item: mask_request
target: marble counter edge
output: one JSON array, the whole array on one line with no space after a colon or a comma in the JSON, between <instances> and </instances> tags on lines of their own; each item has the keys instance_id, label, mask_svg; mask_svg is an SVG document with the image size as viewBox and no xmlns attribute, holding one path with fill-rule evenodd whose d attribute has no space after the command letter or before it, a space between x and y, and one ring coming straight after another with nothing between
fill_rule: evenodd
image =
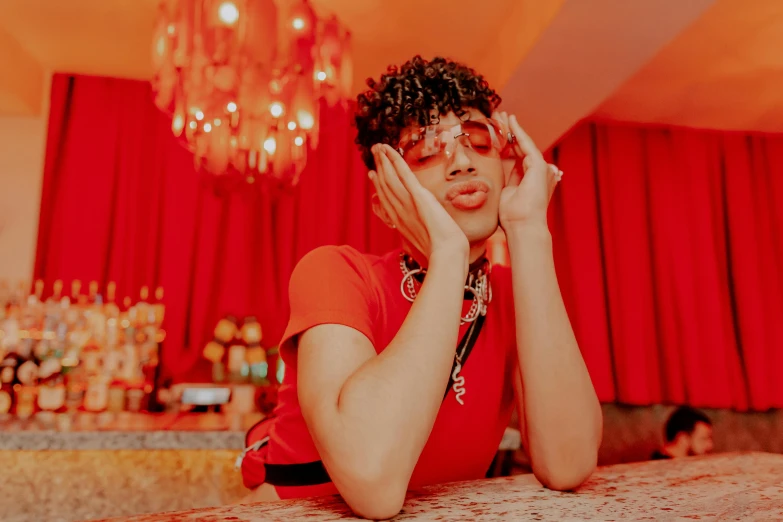
<instances>
[{"instance_id":1,"label":"marble counter edge","mask_svg":"<svg viewBox=\"0 0 783 522\"><path fill-rule=\"evenodd\" d=\"M232 450L241 451L244 446L245 433L233 431L178 431L174 430L152 431L81 431L67 432L50 430L36 431L0 432L0 451L13 450L31 451L60 450Z\"/></svg>"}]
</instances>

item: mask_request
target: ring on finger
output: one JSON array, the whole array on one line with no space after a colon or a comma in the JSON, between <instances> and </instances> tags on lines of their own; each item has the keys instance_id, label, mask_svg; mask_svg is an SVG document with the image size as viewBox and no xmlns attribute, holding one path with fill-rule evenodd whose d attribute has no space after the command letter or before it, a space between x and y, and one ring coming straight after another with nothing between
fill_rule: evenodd
<instances>
[{"instance_id":1,"label":"ring on finger","mask_svg":"<svg viewBox=\"0 0 783 522\"><path fill-rule=\"evenodd\" d=\"M509 144L514 144L517 140L516 136L511 132L507 132L507 140Z\"/></svg>"}]
</instances>

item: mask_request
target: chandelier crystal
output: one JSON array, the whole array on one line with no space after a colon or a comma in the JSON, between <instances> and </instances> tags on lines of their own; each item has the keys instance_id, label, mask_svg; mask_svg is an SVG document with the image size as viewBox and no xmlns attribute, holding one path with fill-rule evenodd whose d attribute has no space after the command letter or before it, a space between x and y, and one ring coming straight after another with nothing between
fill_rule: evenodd
<instances>
[{"instance_id":1,"label":"chandelier crystal","mask_svg":"<svg viewBox=\"0 0 783 522\"><path fill-rule=\"evenodd\" d=\"M351 91L352 70L349 35L335 18L320 19L307 0L162 0L153 39L153 88L156 106L172 115L172 133L184 138L194 154L196 166L215 174L239 173L251 183L259 177L294 186L306 164L308 149L317 147L320 98L333 105L347 98Z\"/></svg>"}]
</instances>

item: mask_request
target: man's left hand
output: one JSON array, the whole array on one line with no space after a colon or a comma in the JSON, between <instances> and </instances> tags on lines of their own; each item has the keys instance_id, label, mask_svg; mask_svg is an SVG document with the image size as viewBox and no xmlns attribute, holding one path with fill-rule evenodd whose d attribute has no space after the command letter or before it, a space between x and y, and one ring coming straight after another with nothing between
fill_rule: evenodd
<instances>
[{"instance_id":1,"label":"man's left hand","mask_svg":"<svg viewBox=\"0 0 783 522\"><path fill-rule=\"evenodd\" d=\"M546 226L547 218L547 209L553 193L563 174L556 166L548 164L534 142L521 127L514 115L509 116L505 113L496 113L495 117L508 128L515 139L512 145L517 161L501 193L499 212L500 225L506 230L510 227L529 224Z\"/></svg>"}]
</instances>

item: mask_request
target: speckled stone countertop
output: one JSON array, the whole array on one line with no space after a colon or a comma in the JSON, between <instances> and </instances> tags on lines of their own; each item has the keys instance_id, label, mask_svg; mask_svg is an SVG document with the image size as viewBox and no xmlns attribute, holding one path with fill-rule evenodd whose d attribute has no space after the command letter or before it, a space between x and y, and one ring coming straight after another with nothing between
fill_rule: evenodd
<instances>
[{"instance_id":1,"label":"speckled stone countertop","mask_svg":"<svg viewBox=\"0 0 783 522\"><path fill-rule=\"evenodd\" d=\"M241 474L234 469L236 450L95 450L33 451L0 451L0 522L71 522L110 517L128 516L165 511L212 507L238 501L249 492L242 485Z\"/></svg>"},{"instance_id":2,"label":"speckled stone countertop","mask_svg":"<svg viewBox=\"0 0 783 522\"><path fill-rule=\"evenodd\" d=\"M242 450L246 430L261 418L261 414L238 416L205 413L195 414L150 414L123 412L115 414L107 413L94 414L81 412L74 414L62 414L45 416L37 415L28 419L20 419L10 416L0 417L0 450L179 450L199 449L216 450Z\"/></svg>"},{"instance_id":3,"label":"speckled stone countertop","mask_svg":"<svg viewBox=\"0 0 783 522\"><path fill-rule=\"evenodd\" d=\"M530 475L452 484L428 488L410 496L397 520L442 520L446 521L513 520L783 520L783 454L745 453L620 465L600 469L575 493L554 492L544 489ZM289 520L304 518L311 520L336 520L353 518L345 505L336 496L317 499L231 506L120 519L126 522L197 521L207 522Z\"/></svg>"},{"instance_id":4,"label":"speckled stone countertop","mask_svg":"<svg viewBox=\"0 0 783 522\"><path fill-rule=\"evenodd\" d=\"M246 430L263 417L260 413L236 416L211 413L185 414L101 413L97 414L82 412L76 414L38 415L28 419L20 419L10 416L0 417L0 450L117 450L130 449L169 450L176 449L243 450ZM520 447L520 436L517 429L508 428L498 449L514 451Z\"/></svg>"}]
</instances>

